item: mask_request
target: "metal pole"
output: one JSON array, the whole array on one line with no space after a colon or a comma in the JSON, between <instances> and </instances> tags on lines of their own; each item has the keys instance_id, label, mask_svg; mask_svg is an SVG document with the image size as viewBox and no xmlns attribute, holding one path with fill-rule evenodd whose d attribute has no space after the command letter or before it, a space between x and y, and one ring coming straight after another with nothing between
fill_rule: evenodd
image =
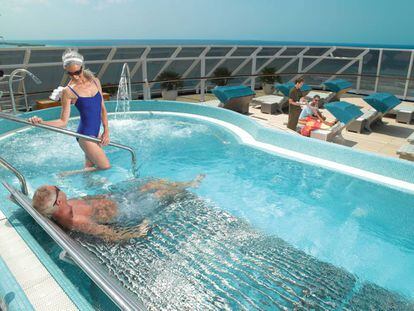
<instances>
[{"instance_id":1,"label":"metal pole","mask_svg":"<svg viewBox=\"0 0 414 311\"><path fill-rule=\"evenodd\" d=\"M6 119L11 121L45 129L55 132L91 141L99 143L102 141L97 138L81 134L65 129L43 124L34 124L24 119L8 114L0 112L0 118ZM136 168L136 154L132 148L115 142L110 142L108 145L129 151L131 155L132 161L132 166L134 173Z\"/></svg>"},{"instance_id":2,"label":"metal pole","mask_svg":"<svg viewBox=\"0 0 414 311\"><path fill-rule=\"evenodd\" d=\"M28 189L26 180L24 176L14 167L4 159L1 156L0 159L0 164L4 166L7 169L13 172L19 180L21 185L21 189L24 194L27 195L28 195Z\"/></svg>"}]
</instances>

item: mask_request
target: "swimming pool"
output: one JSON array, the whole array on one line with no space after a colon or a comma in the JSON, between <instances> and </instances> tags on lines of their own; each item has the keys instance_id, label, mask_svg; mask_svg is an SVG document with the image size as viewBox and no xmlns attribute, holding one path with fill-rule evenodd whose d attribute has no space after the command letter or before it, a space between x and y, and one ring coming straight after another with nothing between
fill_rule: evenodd
<instances>
[{"instance_id":1,"label":"swimming pool","mask_svg":"<svg viewBox=\"0 0 414 311\"><path fill-rule=\"evenodd\" d=\"M241 138L225 128L205 120L195 119L186 114L130 113L125 120L111 116L110 123L113 139L134 147L140 159L139 178L155 177L176 180L188 180L203 172L206 176L200 187L163 205L153 213L146 201L139 198L130 199L122 208L125 218L144 217L137 210L136 203L145 208L140 210L157 225L147 240L131 242L121 246L98 243L81 236L75 237L87 248L150 308L159 308L168 305L180 308L196 304L202 309L229 308L268 309L275 307L311 306L329 309L341 307L372 305L385 310L387 305L394 304L408 309L414 298L414 239L414 198L412 193L395 189L282 157L241 143ZM133 177L129 169L129 154L108 147L109 156L114 166L110 171L85 176L59 177L57 171L77 169L82 155L74 139L33 129L0 140L0 147L7 152L7 158L24 173L33 188L47 182L61 186L71 197L111 190L126 194L135 182L124 182ZM408 172L405 182L411 180Z\"/></svg>"}]
</instances>

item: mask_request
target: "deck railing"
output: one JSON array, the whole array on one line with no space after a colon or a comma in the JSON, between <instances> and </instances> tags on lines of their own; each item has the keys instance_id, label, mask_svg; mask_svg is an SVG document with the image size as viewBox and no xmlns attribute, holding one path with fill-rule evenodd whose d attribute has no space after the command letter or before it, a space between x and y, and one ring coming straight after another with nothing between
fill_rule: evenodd
<instances>
[{"instance_id":1,"label":"deck railing","mask_svg":"<svg viewBox=\"0 0 414 311\"><path fill-rule=\"evenodd\" d=\"M160 88L158 78L162 72L168 70L177 72L184 81L183 91L191 91L203 95L210 86L209 84L215 70L220 67L226 67L231 73L233 84L245 84L258 89L260 85L257 78L265 67L274 67L278 75L282 76L283 82L291 81L300 76L305 76L307 84L319 89L323 81L337 77L345 77L353 83L353 92L360 94L368 94L374 92L390 92L402 99L414 100L414 73L413 68L414 50L332 46L256 46L234 45L194 45L138 46L124 46L78 47L86 60L86 66L96 73L104 86L117 85L124 62L128 63L131 69L132 90L134 98L141 96L150 89L152 93L158 93ZM66 47L21 47L23 48L0 48L0 68L7 74L18 67L28 69L41 79L43 83L39 86L27 80L26 85L29 101L33 104L34 100L47 98L55 87L67 84L68 78L62 67L61 56ZM23 84L17 81L14 89L18 92L23 91ZM2 99L3 108L7 108L8 97Z\"/></svg>"}]
</instances>

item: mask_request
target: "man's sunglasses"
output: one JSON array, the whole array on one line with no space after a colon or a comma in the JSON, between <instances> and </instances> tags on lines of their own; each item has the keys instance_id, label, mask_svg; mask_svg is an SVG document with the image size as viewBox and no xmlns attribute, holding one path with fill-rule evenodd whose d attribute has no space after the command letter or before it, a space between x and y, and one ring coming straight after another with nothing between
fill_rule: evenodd
<instances>
[{"instance_id":1,"label":"man's sunglasses","mask_svg":"<svg viewBox=\"0 0 414 311\"><path fill-rule=\"evenodd\" d=\"M57 204L59 194L61 190L56 186L54 186L54 187L56 191L56 198L54 204L51 206L55 206L53 205Z\"/></svg>"},{"instance_id":2,"label":"man's sunglasses","mask_svg":"<svg viewBox=\"0 0 414 311\"><path fill-rule=\"evenodd\" d=\"M81 67L79 70L72 72L67 71L67 74L71 76L79 76L82 72L83 68Z\"/></svg>"}]
</instances>

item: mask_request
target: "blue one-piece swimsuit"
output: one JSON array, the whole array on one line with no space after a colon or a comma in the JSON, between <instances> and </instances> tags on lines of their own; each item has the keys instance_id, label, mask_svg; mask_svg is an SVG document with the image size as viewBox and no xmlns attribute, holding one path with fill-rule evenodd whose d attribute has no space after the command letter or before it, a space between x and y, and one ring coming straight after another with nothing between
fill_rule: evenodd
<instances>
[{"instance_id":1,"label":"blue one-piece swimsuit","mask_svg":"<svg viewBox=\"0 0 414 311\"><path fill-rule=\"evenodd\" d=\"M69 86L72 91L77 97L75 105L78 110L80 114L80 122L77 131L77 133L89 136L98 137L100 131L101 119L101 112L102 108L101 105L102 101L102 97L99 91L92 97L87 97L79 96L73 88ZM96 84L94 80L95 86Z\"/></svg>"}]
</instances>

